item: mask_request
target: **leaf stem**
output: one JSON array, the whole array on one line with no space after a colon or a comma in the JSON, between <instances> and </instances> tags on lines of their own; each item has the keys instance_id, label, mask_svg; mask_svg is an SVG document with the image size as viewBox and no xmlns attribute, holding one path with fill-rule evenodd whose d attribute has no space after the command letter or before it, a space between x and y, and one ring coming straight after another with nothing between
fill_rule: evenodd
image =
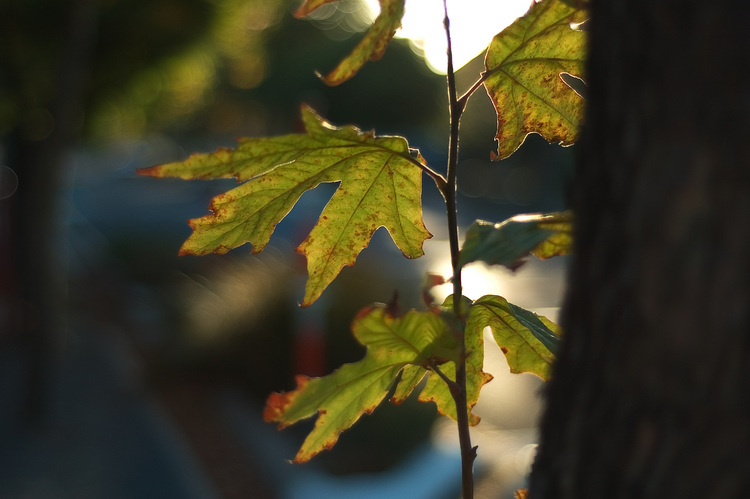
<instances>
[{"instance_id":1,"label":"leaf stem","mask_svg":"<svg viewBox=\"0 0 750 499\"><path fill-rule=\"evenodd\" d=\"M462 307L462 293L461 270L459 262L459 235L457 219L456 190L456 182L458 159L458 144L461 113L465 108L466 100L458 100L453 63L450 27L450 20L448 15L447 0L443 0L445 16L444 24L447 40L447 81L450 112L450 130L447 172L447 183L444 193L448 220L449 238L453 276L453 310L461 329L460 356L456 366L456 376L455 385L449 384L456 407L457 422L462 465L462 499L473 499L473 464L476 457L476 448L472 447L468 421L465 353L466 349L463 327L465 319Z\"/></svg>"},{"instance_id":2,"label":"leaf stem","mask_svg":"<svg viewBox=\"0 0 750 499\"><path fill-rule=\"evenodd\" d=\"M447 181L445 177L441 174L432 169L428 166L414 159L410 159L410 161L421 169L425 173L430 177L431 177L437 186L440 192L444 195L447 189Z\"/></svg>"},{"instance_id":3,"label":"leaf stem","mask_svg":"<svg viewBox=\"0 0 750 499\"><path fill-rule=\"evenodd\" d=\"M463 110L464 109L468 100L473 94L484 82L493 72L488 70L481 73L480 77L461 97L456 100Z\"/></svg>"},{"instance_id":4,"label":"leaf stem","mask_svg":"<svg viewBox=\"0 0 750 499\"><path fill-rule=\"evenodd\" d=\"M457 384L446 375L442 371L439 367L436 362L432 361L429 364L429 368L435 372L448 386L451 392L451 393L458 388Z\"/></svg>"}]
</instances>

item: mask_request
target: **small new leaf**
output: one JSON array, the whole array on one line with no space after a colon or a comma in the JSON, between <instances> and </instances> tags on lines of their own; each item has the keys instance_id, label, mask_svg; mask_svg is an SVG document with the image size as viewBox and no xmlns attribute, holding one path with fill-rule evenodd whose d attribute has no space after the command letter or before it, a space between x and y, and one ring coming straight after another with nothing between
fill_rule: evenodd
<instances>
[{"instance_id":1,"label":"small new leaf","mask_svg":"<svg viewBox=\"0 0 750 499\"><path fill-rule=\"evenodd\" d=\"M405 399L428 371L424 367L432 362L433 351L450 341L452 334L440 316L431 312L408 311L403 317L392 317L382 306L364 308L353 321L352 331L357 340L368 348L366 354L361 361L343 366L328 376L317 378L297 377L297 390L284 393L274 393L268 398L263 416L266 421L279 423L280 429L318 414L314 427L305 440L294 459L295 462L305 462L320 452L333 446L341 433L350 427L365 413L370 413L379 405L403 369L399 388L394 395L395 402Z\"/></svg>"},{"instance_id":2,"label":"small new leaf","mask_svg":"<svg viewBox=\"0 0 750 499\"><path fill-rule=\"evenodd\" d=\"M325 182L341 182L309 235L297 249L306 256L309 276L302 305L307 306L314 302L345 266L351 266L379 227L386 227L394 241L408 259L423 255L422 243L432 236L423 225L421 203L421 181L423 157L414 158L406 140L400 137L377 136L350 126L336 128L327 123L307 106L302 108L302 117L307 133L267 138L241 139L237 149L223 149L207 154L196 154L184 161L139 170L140 174L162 177L179 177L185 179L236 178L244 183L212 200L209 208L212 214L188 221L194 231L180 249L180 255L193 254L224 253L249 241L255 253L260 252L268 243L276 225L289 213L302 194Z\"/></svg>"},{"instance_id":3,"label":"small new leaf","mask_svg":"<svg viewBox=\"0 0 750 499\"><path fill-rule=\"evenodd\" d=\"M470 310L466 327L467 333L475 329L481 331L484 327L489 326L496 342L505 355L511 371L515 373L529 372L535 374L545 380L549 379L551 365L554 360L559 343L559 328L547 319L522 308L509 303L502 296L486 295L474 302Z\"/></svg>"},{"instance_id":4,"label":"small new leaf","mask_svg":"<svg viewBox=\"0 0 750 499\"><path fill-rule=\"evenodd\" d=\"M587 13L580 2L557 0L544 0L533 5L527 14L495 36L486 53L485 64L487 76L484 85L496 109L498 122L497 134L498 150L492 154L492 159L503 159L511 155L523 142L529 133L538 133L548 141L568 146L577 140L578 128L583 116L583 99L559 76L563 73L582 79L585 56L585 34L575 27L587 19Z\"/></svg>"},{"instance_id":5,"label":"small new leaf","mask_svg":"<svg viewBox=\"0 0 750 499\"><path fill-rule=\"evenodd\" d=\"M327 85L336 86L354 77L357 73L367 62L379 60L383 55L388 45L401 25L401 21L404 13L404 0L379 0L380 6L380 12L365 36L355 47L349 55L343 60L328 74L320 77ZM295 17L304 17L322 5L337 0L307 0L295 13Z\"/></svg>"},{"instance_id":6,"label":"small new leaf","mask_svg":"<svg viewBox=\"0 0 750 499\"><path fill-rule=\"evenodd\" d=\"M560 213L520 215L508 219L498 224L477 220L467 229L465 242L461 250L459 262L461 266L476 261L482 261L491 265L502 265L512 270L518 269L524 262L526 257L531 254L543 259L570 253L572 249L572 212L562 212Z\"/></svg>"}]
</instances>

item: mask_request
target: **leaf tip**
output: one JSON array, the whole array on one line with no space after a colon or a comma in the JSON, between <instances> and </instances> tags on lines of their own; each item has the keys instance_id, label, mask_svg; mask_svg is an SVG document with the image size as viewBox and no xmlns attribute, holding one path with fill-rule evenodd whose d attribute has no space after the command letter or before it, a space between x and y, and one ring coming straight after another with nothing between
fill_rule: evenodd
<instances>
[{"instance_id":1,"label":"leaf tip","mask_svg":"<svg viewBox=\"0 0 750 499\"><path fill-rule=\"evenodd\" d=\"M161 169L162 171L162 165L158 165L149 167L136 169L136 173L139 175L144 176L158 177L162 176Z\"/></svg>"},{"instance_id":2,"label":"leaf tip","mask_svg":"<svg viewBox=\"0 0 750 499\"><path fill-rule=\"evenodd\" d=\"M311 381L310 377L302 375L296 375L295 379L297 386L296 390L285 392L277 392L271 393L268 398L263 413L263 418L265 422L279 422L279 430L289 425L283 421L285 412L289 406L294 400L298 393ZM294 459L296 463L297 458Z\"/></svg>"},{"instance_id":3,"label":"leaf tip","mask_svg":"<svg viewBox=\"0 0 750 499\"><path fill-rule=\"evenodd\" d=\"M311 450L303 445L295 456L295 457L292 461L293 464L303 464L310 461L314 457L324 451L329 451L333 449L338 440L338 436L333 436L319 447ZM321 410L321 414L325 412Z\"/></svg>"},{"instance_id":4,"label":"leaf tip","mask_svg":"<svg viewBox=\"0 0 750 499\"><path fill-rule=\"evenodd\" d=\"M327 75L323 75L320 71L315 71L315 76L328 86L332 87L337 86L349 79L350 78L345 78L337 77L334 70Z\"/></svg>"}]
</instances>

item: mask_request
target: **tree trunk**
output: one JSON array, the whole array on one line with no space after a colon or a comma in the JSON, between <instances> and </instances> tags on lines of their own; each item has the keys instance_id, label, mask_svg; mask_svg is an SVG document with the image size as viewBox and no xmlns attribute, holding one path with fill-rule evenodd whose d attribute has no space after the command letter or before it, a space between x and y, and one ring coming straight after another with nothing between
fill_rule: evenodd
<instances>
[{"instance_id":1,"label":"tree trunk","mask_svg":"<svg viewBox=\"0 0 750 499\"><path fill-rule=\"evenodd\" d=\"M547 388L547 404L538 456L532 473L530 495L533 499L708 498L750 498L750 137L750 56L744 3L725 0L591 0L588 108L572 200L576 218L576 250L562 320L565 336L553 378Z\"/></svg>"}]
</instances>

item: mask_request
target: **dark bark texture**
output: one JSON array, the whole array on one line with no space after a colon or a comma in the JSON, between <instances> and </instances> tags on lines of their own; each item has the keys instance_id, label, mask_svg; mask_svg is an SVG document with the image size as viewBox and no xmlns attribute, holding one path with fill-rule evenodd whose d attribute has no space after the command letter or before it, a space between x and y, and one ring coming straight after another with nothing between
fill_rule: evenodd
<instances>
[{"instance_id":1,"label":"dark bark texture","mask_svg":"<svg viewBox=\"0 0 750 499\"><path fill-rule=\"evenodd\" d=\"M552 382L547 387L548 406L543 420L539 454L532 473L530 493L533 499L706 498L750 498L750 118L750 27L743 2L720 0L593 0L589 26L588 107L572 196L576 219L576 250L562 320L565 336Z\"/></svg>"}]
</instances>

